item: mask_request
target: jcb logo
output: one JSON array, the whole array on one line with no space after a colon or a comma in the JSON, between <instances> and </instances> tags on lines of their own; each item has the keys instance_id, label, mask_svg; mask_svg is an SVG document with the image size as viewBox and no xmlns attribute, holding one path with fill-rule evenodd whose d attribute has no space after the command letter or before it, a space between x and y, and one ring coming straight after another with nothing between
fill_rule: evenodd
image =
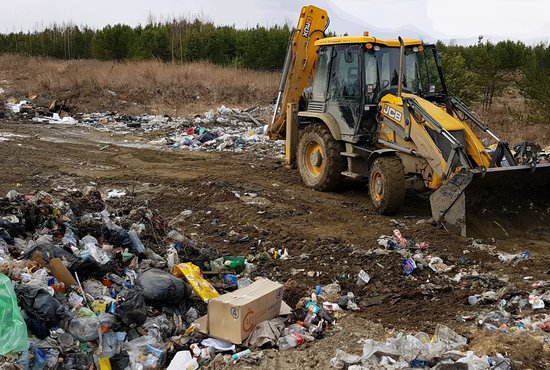
<instances>
[{"instance_id":1,"label":"jcb logo","mask_svg":"<svg viewBox=\"0 0 550 370\"><path fill-rule=\"evenodd\" d=\"M311 24L313 20L312 17L308 16L306 19L306 21L302 35L304 36L302 37L308 38L309 36L310 31L311 27Z\"/></svg>"},{"instance_id":2,"label":"jcb logo","mask_svg":"<svg viewBox=\"0 0 550 370\"><path fill-rule=\"evenodd\" d=\"M386 115L398 122L400 122L402 117L402 113L393 108L388 105L385 105L383 112Z\"/></svg>"}]
</instances>

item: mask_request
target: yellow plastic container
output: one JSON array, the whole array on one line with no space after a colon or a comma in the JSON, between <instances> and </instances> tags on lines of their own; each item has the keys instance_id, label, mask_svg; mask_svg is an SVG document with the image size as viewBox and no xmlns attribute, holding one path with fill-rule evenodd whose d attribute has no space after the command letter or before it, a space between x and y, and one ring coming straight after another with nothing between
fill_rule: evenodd
<instances>
[{"instance_id":1,"label":"yellow plastic container","mask_svg":"<svg viewBox=\"0 0 550 370\"><path fill-rule=\"evenodd\" d=\"M100 357L99 360L99 369L102 370L112 370L112 369L109 358L105 357Z\"/></svg>"}]
</instances>

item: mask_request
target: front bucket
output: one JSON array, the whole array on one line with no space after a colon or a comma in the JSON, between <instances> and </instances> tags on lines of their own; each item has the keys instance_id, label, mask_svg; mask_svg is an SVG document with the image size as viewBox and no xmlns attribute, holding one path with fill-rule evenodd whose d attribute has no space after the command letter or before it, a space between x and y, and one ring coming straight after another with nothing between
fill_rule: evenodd
<instances>
[{"instance_id":1,"label":"front bucket","mask_svg":"<svg viewBox=\"0 0 550 370\"><path fill-rule=\"evenodd\" d=\"M430 196L430 200L433 218L447 227L459 233L464 236L505 238L528 232L538 227L550 225L550 164L540 164L533 168L528 166L522 166L491 168L484 171L480 170L466 170L456 175Z\"/></svg>"}]
</instances>

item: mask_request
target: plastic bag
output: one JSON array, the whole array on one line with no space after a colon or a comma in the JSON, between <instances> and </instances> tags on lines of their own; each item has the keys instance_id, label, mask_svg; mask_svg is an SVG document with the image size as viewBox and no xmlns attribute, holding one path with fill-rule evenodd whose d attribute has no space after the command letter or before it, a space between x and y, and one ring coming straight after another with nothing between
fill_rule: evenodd
<instances>
[{"instance_id":1,"label":"plastic bag","mask_svg":"<svg viewBox=\"0 0 550 370\"><path fill-rule=\"evenodd\" d=\"M124 290L119 294L120 302L116 308L116 314L124 324L129 325L133 324L140 325L146 321L147 317L147 309L145 305L143 293L140 289L135 289L131 290Z\"/></svg>"},{"instance_id":2,"label":"plastic bag","mask_svg":"<svg viewBox=\"0 0 550 370\"><path fill-rule=\"evenodd\" d=\"M172 304L178 304L187 297L187 291L183 281L164 271L155 268L144 271L136 280L136 284L142 288L145 300L153 303Z\"/></svg>"},{"instance_id":3,"label":"plastic bag","mask_svg":"<svg viewBox=\"0 0 550 370\"><path fill-rule=\"evenodd\" d=\"M110 221L103 225L101 230L102 234L106 241L118 247L132 249L134 244L133 243L128 232L121 227Z\"/></svg>"},{"instance_id":4,"label":"plastic bag","mask_svg":"<svg viewBox=\"0 0 550 370\"><path fill-rule=\"evenodd\" d=\"M215 298L219 296L219 294L213 286L206 280L202 277L199 267L190 262L180 264L175 267L173 272L175 276L179 277L184 276L193 289L201 299L206 302L210 299Z\"/></svg>"},{"instance_id":5,"label":"plastic bag","mask_svg":"<svg viewBox=\"0 0 550 370\"><path fill-rule=\"evenodd\" d=\"M165 314L161 314L161 315L154 317L147 318L146 322L142 326L148 333L154 329L162 338L166 338L172 335L176 326L173 323Z\"/></svg>"},{"instance_id":6,"label":"plastic bag","mask_svg":"<svg viewBox=\"0 0 550 370\"><path fill-rule=\"evenodd\" d=\"M277 341L281 336L281 332L285 327L283 319L279 318L273 318L275 319L263 321L257 324L252 331L246 340L244 346L249 347L256 348L261 347L267 344L272 347L276 345ZM203 343L204 346L204 340Z\"/></svg>"},{"instance_id":7,"label":"plastic bag","mask_svg":"<svg viewBox=\"0 0 550 370\"><path fill-rule=\"evenodd\" d=\"M19 352L27 350L28 346L28 341L27 328L24 320L22 316L18 305L16 296L10 280L6 275L0 273L0 357L11 352Z\"/></svg>"},{"instance_id":8,"label":"plastic bag","mask_svg":"<svg viewBox=\"0 0 550 370\"><path fill-rule=\"evenodd\" d=\"M71 319L69 323L68 331L76 338L84 342L88 341L92 341L98 339L100 330L100 322L95 313L86 307L82 307L78 312L75 318Z\"/></svg>"},{"instance_id":9,"label":"plastic bag","mask_svg":"<svg viewBox=\"0 0 550 370\"><path fill-rule=\"evenodd\" d=\"M67 309L55 298L50 295L45 289L31 286L20 286L15 288L15 290L19 304L29 317L39 320L48 324L57 324L62 318Z\"/></svg>"}]
</instances>

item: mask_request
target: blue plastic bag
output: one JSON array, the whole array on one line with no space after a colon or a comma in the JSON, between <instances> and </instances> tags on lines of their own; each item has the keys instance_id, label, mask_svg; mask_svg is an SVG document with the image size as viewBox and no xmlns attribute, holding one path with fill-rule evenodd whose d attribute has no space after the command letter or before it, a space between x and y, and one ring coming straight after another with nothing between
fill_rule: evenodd
<instances>
[{"instance_id":1,"label":"blue plastic bag","mask_svg":"<svg viewBox=\"0 0 550 370\"><path fill-rule=\"evenodd\" d=\"M20 352L28 350L28 337L26 324L22 316L12 284L9 278L5 275L0 273L0 355L5 355L12 352Z\"/></svg>"}]
</instances>

